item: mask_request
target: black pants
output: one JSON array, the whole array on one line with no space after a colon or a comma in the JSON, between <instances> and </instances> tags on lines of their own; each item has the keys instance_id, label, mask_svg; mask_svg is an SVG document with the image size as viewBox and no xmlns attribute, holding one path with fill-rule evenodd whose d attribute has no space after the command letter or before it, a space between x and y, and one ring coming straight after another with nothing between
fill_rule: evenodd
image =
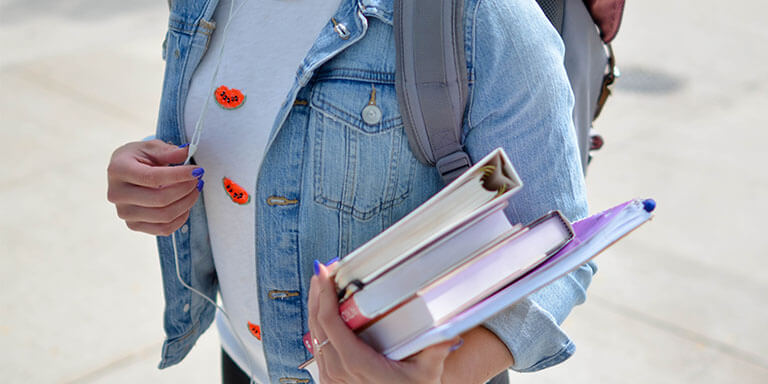
<instances>
[{"instance_id":1,"label":"black pants","mask_svg":"<svg viewBox=\"0 0 768 384\"><path fill-rule=\"evenodd\" d=\"M250 379L245 372L240 369L234 361L230 358L226 352L222 349L221 357L222 377L222 384L250 384ZM504 374L496 377L487 383L489 384L509 384L508 377Z\"/></svg>"},{"instance_id":2,"label":"black pants","mask_svg":"<svg viewBox=\"0 0 768 384\"><path fill-rule=\"evenodd\" d=\"M226 352L222 348L221 356L222 384L250 384L250 379L246 373L234 362Z\"/></svg>"}]
</instances>

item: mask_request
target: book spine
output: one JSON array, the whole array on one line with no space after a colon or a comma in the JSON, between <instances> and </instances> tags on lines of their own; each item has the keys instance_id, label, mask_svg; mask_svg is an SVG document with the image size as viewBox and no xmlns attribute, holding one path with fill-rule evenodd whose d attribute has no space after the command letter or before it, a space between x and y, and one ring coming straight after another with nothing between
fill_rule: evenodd
<instances>
[{"instance_id":1,"label":"book spine","mask_svg":"<svg viewBox=\"0 0 768 384\"><path fill-rule=\"evenodd\" d=\"M360 310L353 296L339 304L339 310L341 317L348 327L354 331L359 329L370 322L373 319L364 315Z\"/></svg>"}]
</instances>

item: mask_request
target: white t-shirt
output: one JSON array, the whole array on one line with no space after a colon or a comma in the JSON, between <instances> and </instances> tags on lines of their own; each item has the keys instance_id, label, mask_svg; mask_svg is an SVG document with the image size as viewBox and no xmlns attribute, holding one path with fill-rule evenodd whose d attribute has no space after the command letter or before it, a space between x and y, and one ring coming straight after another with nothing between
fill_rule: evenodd
<instances>
[{"instance_id":1,"label":"white t-shirt","mask_svg":"<svg viewBox=\"0 0 768 384\"><path fill-rule=\"evenodd\" d=\"M259 166L262 160L267 139L281 104L290 88L299 65L321 30L330 26L329 21L339 4L339 0L234 0L234 11L227 35L223 36L232 0L220 0L214 15L216 26L206 54L193 75L184 112L184 120L187 137L191 139L205 101L209 99L198 150L194 156L196 163L205 169L204 199L215 265L218 275L223 306L230 316L231 325L221 313L217 313L217 324L223 347L241 369L263 384L268 382L266 363L262 347L256 275L255 224L253 195ZM226 41L216 77L212 80L223 40ZM237 333L251 358L251 363L233 333Z\"/></svg>"}]
</instances>

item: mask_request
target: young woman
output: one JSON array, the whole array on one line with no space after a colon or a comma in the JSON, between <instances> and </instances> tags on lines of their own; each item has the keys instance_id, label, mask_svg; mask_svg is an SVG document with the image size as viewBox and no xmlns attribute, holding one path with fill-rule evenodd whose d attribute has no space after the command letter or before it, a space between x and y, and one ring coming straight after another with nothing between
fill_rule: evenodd
<instances>
[{"instance_id":1,"label":"young woman","mask_svg":"<svg viewBox=\"0 0 768 384\"><path fill-rule=\"evenodd\" d=\"M520 371L534 371L559 363L574 353L573 343L559 326L574 305L582 302L595 269L591 263L543 289L456 340L432 347L406 361L394 362L374 352L345 327L338 316L332 285L321 263L344 256L415 208L443 187L435 169L420 164L411 153L401 121L394 87L395 57L391 0L197 0L173 0L164 48L166 68L156 140L130 143L116 150L109 165L109 197L130 229L157 235L165 294L165 341L160 369L180 362L216 317L224 354L225 382L234 376L264 383L307 383L311 375L296 367L309 357L301 338L308 330L323 343L318 359L322 383L438 383L482 383L508 367ZM504 147L525 184L506 212L512 222L526 222L556 208L573 220L587 213L583 178L571 120L573 98L563 66L562 41L533 0L466 0L464 27L470 92L463 130L466 150L474 162L498 146ZM185 284L214 300L219 292L228 317ZM185 161L192 147L194 165L174 165Z\"/></svg>"}]
</instances>

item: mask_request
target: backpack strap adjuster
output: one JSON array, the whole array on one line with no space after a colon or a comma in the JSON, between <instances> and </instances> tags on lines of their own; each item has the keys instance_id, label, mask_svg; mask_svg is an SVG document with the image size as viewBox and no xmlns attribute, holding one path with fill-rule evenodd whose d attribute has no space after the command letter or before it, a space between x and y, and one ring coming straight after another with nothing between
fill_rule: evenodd
<instances>
[{"instance_id":1,"label":"backpack strap adjuster","mask_svg":"<svg viewBox=\"0 0 768 384\"><path fill-rule=\"evenodd\" d=\"M467 153L461 150L444 156L437 160L436 167L445 184L448 184L464 172L471 167L471 161Z\"/></svg>"}]
</instances>

